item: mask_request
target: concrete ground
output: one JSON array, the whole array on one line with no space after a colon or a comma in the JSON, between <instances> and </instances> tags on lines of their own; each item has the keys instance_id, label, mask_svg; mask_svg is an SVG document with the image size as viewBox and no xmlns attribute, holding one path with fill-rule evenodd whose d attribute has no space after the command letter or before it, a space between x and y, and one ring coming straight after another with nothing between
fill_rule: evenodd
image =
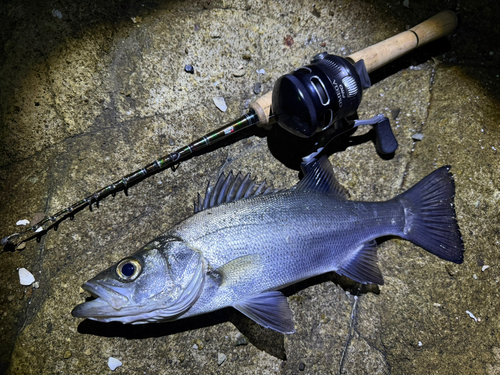
<instances>
[{"instance_id":1,"label":"concrete ground","mask_svg":"<svg viewBox=\"0 0 500 375\"><path fill-rule=\"evenodd\" d=\"M456 180L456 210L466 249L463 265L448 263L403 240L389 239L379 245L379 262L386 284L380 287L363 288L335 275L322 276L287 290L297 333L286 336L261 328L232 310L172 323L131 326L97 324L71 317L71 309L89 296L79 290L81 284L191 214L194 196L223 171L244 170L279 187L293 186L298 180L297 161L306 147L277 129L253 129L209 152L183 162L176 172L166 170L130 188L128 197L121 193L102 201L99 209L84 210L41 239L29 241L24 249L0 253L3 271L0 275L0 374L107 373L109 356L122 362L116 373L169 374L500 374L500 238L498 206L500 202L499 49L498 3L493 1L428 1L358 0L257 2L253 0L145 1L74 2L64 0L43 2L5 1L0 5L1 52L0 57L0 237L17 232L16 221L51 214L245 112L247 103L257 97L254 91L268 92L279 76L309 61L310 56L323 50L343 56L394 35L446 8L458 11L461 25L450 37L423 48L371 75L375 85L366 91L359 112L361 119L381 112L389 117L400 146L392 159L379 158L368 135L337 143L330 158L340 181L356 200L385 200L405 190L437 167L450 164ZM17 277L20 266L34 273L38 288L21 286ZM221 95L229 106L226 112L219 111L211 99ZM186 63L194 66L194 75L183 71ZM416 132L425 135L421 142L411 139ZM244 76L234 76L235 70L245 70Z\"/></svg>"}]
</instances>

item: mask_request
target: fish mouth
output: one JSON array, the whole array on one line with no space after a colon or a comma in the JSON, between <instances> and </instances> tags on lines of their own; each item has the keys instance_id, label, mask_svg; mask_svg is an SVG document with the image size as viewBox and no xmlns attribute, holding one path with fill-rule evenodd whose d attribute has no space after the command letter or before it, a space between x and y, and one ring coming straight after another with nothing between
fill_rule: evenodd
<instances>
[{"instance_id":1,"label":"fish mouth","mask_svg":"<svg viewBox=\"0 0 500 375\"><path fill-rule=\"evenodd\" d=\"M94 282L89 281L82 286L84 290L89 292L96 299L90 300L76 306L72 311L72 316L80 318L87 318L97 320L104 320L107 318L115 316L120 316L120 310L130 301L127 297L121 293L96 281Z\"/></svg>"}]
</instances>

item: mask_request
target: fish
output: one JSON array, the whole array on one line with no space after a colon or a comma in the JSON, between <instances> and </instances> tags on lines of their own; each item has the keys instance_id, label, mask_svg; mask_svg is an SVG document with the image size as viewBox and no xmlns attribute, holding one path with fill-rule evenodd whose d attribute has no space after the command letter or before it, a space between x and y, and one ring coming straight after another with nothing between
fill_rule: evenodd
<instances>
[{"instance_id":1,"label":"fish","mask_svg":"<svg viewBox=\"0 0 500 375\"><path fill-rule=\"evenodd\" d=\"M373 202L350 201L346 190L335 178L332 166L325 155L302 164L304 176L293 188L278 190L265 182L258 184L247 175L222 174L214 185L209 184L204 197L198 196L193 215L182 221L167 232L82 285L94 298L78 305L72 310L72 316L103 322L117 322L132 324L177 320L207 313L231 306L262 326L286 334L295 332L293 316L286 297L280 290L287 286L318 275L333 271L360 283L383 285L384 281L377 263L377 237L395 236L408 240L442 259L459 264L463 262L464 245L456 218L454 202L455 184L448 165L434 171L407 191L387 201Z\"/></svg>"}]
</instances>

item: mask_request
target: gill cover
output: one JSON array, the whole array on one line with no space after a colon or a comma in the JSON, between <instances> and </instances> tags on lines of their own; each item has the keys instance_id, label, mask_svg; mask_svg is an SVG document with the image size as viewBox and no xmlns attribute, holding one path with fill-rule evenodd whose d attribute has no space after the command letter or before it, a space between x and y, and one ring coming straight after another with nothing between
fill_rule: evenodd
<instances>
[{"instance_id":1,"label":"gill cover","mask_svg":"<svg viewBox=\"0 0 500 375\"><path fill-rule=\"evenodd\" d=\"M166 254L167 268L167 273L171 275L171 279L173 283L171 296L176 299L168 306L157 311L157 315L147 321L169 320L174 319L186 312L197 300L202 292L206 273L206 263L201 253L197 250L192 248L180 240L174 240L169 243L170 245Z\"/></svg>"}]
</instances>

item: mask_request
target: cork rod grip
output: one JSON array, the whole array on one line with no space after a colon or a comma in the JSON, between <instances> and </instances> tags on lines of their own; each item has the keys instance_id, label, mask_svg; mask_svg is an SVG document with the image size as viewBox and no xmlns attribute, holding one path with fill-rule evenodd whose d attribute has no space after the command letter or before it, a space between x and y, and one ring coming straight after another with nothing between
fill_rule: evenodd
<instances>
[{"instance_id":1,"label":"cork rod grip","mask_svg":"<svg viewBox=\"0 0 500 375\"><path fill-rule=\"evenodd\" d=\"M272 95L273 91L271 90L264 95L258 98L250 104L250 107L256 114L258 116L259 122L258 126L262 127L268 125L271 112L272 102Z\"/></svg>"},{"instance_id":2,"label":"cork rod grip","mask_svg":"<svg viewBox=\"0 0 500 375\"><path fill-rule=\"evenodd\" d=\"M408 30L376 44L348 56L355 62L363 59L368 72L371 72L418 47L447 35L453 31L457 25L457 17L453 11L448 10L441 12L412 28ZM270 91L250 104L250 108L254 110L259 119L259 126L264 126L268 124L272 106L272 91Z\"/></svg>"},{"instance_id":3,"label":"cork rod grip","mask_svg":"<svg viewBox=\"0 0 500 375\"><path fill-rule=\"evenodd\" d=\"M425 21L408 30L376 44L348 56L355 62L363 59L366 67L369 73L394 60L418 47L447 35L453 31L457 25L457 17L453 11L447 10L439 13Z\"/></svg>"}]
</instances>

